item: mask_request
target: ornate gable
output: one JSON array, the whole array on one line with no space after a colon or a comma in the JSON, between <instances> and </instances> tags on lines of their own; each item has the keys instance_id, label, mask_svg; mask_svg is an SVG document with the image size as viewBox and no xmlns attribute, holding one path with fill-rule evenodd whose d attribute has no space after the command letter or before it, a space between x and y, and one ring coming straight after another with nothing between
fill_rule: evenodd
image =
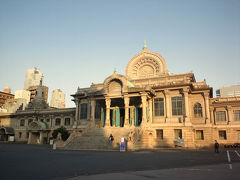
<instances>
[{"instance_id":1,"label":"ornate gable","mask_svg":"<svg viewBox=\"0 0 240 180\"><path fill-rule=\"evenodd\" d=\"M138 79L155 77L168 74L168 72L165 60L159 54L155 53L152 52L145 48L142 51L130 60L126 68L126 74L127 78L132 79Z\"/></svg>"}]
</instances>

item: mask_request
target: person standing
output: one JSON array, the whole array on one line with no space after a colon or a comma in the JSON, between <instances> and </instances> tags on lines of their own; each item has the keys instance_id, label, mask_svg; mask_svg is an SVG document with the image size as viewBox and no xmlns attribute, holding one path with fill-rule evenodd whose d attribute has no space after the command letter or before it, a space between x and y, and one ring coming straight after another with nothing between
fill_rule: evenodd
<instances>
[{"instance_id":1,"label":"person standing","mask_svg":"<svg viewBox=\"0 0 240 180\"><path fill-rule=\"evenodd\" d=\"M110 133L109 140L109 142L111 145L114 139L113 135L111 134Z\"/></svg>"},{"instance_id":2,"label":"person standing","mask_svg":"<svg viewBox=\"0 0 240 180\"><path fill-rule=\"evenodd\" d=\"M217 140L215 140L214 149L215 149L215 153L219 153L219 142L218 144Z\"/></svg>"}]
</instances>

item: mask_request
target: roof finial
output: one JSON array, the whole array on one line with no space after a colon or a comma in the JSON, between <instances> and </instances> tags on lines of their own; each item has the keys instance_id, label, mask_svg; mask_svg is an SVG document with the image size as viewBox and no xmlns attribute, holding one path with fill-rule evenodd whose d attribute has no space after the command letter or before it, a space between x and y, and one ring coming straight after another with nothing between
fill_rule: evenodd
<instances>
[{"instance_id":1,"label":"roof finial","mask_svg":"<svg viewBox=\"0 0 240 180\"><path fill-rule=\"evenodd\" d=\"M146 49L147 48L146 41L144 38L144 44L143 49Z\"/></svg>"},{"instance_id":2,"label":"roof finial","mask_svg":"<svg viewBox=\"0 0 240 180\"><path fill-rule=\"evenodd\" d=\"M115 67L114 70L114 74L118 73L117 72Z\"/></svg>"}]
</instances>

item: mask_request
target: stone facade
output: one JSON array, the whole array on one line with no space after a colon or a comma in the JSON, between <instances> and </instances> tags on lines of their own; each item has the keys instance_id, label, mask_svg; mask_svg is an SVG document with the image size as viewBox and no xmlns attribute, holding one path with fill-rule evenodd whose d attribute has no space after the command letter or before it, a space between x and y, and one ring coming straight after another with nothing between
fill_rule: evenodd
<instances>
[{"instance_id":1,"label":"stone facade","mask_svg":"<svg viewBox=\"0 0 240 180\"><path fill-rule=\"evenodd\" d=\"M93 84L88 88L78 88L77 92L73 95L76 106L75 123L73 128L82 129L89 127L100 128L105 132L112 133L115 137L124 132L126 140L128 138L131 149L144 148L169 147L173 147L183 141L183 146L187 148L197 148L208 147L212 145L215 139L223 144L226 143L240 142L239 134L240 128L240 121L227 120L233 118L230 109L234 109L238 112L240 108L240 101L237 97L233 106L232 101L227 99L225 103L217 105L212 96L212 88L206 84L205 80L201 82L196 82L193 72L181 74L173 74L168 72L167 66L165 60L159 54L149 51L145 46L142 51L130 60L126 68L126 75L119 74L115 71L112 75L106 78L103 83L97 84ZM215 123L212 112L216 112L216 109L221 108L225 109L227 108L226 119L220 123ZM224 134L221 130L225 130L227 138L221 139ZM126 135L126 129L129 131Z\"/></svg>"},{"instance_id":2,"label":"stone facade","mask_svg":"<svg viewBox=\"0 0 240 180\"><path fill-rule=\"evenodd\" d=\"M39 87L37 86L32 86L30 87L26 90L30 91L30 101L31 103L33 99L34 99L36 95L36 89ZM44 91L44 97L46 104L48 101L48 87L46 86L42 86Z\"/></svg>"},{"instance_id":3,"label":"stone facade","mask_svg":"<svg viewBox=\"0 0 240 180\"><path fill-rule=\"evenodd\" d=\"M38 144L49 143L49 140L52 135L53 130L62 126L65 126L71 133L75 115L75 108L70 108L58 109L49 107L45 100L44 90L42 84L41 80L40 83L36 90L36 94L33 100L27 106L24 110L19 110L11 115L11 120L12 122L11 127L13 127L15 131L15 141L27 142L30 144Z\"/></svg>"},{"instance_id":4,"label":"stone facade","mask_svg":"<svg viewBox=\"0 0 240 180\"><path fill-rule=\"evenodd\" d=\"M49 143L49 139L52 135L53 130L54 130L62 126L66 127L66 129L70 132L72 131L72 127L74 122L75 110L75 108L65 108L63 109L49 109L33 110L19 111L12 116L12 121L15 123L11 126L14 128L15 132L15 140L18 141L27 142L30 144L38 144Z\"/></svg>"},{"instance_id":5,"label":"stone facade","mask_svg":"<svg viewBox=\"0 0 240 180\"><path fill-rule=\"evenodd\" d=\"M132 150L182 146L185 148L202 148L212 146L216 139L221 145L235 143L240 143L240 97L216 98L212 98L212 89L205 81L197 82L192 72L180 74L173 74L168 71L166 62L163 57L156 53L149 51L145 46L142 51L132 58L127 65L125 75L118 74L116 71L102 82L104 83L94 84L87 88L78 88L76 93L72 95L77 108L66 108L60 109L49 107L45 100L45 92L41 80L39 85L36 89L36 94L33 100L27 105L25 109L19 109L16 113L0 115L0 122L9 122L4 126L14 127L15 137L15 141L21 141L31 143L48 143L49 139L52 135L53 130L61 126L65 126L71 133L67 141L61 144L61 148L70 149L106 149L119 148L120 139L123 137L128 141L128 148ZM108 138L111 133L116 140L111 144L108 143ZM4 127L0 133L7 132L6 127Z\"/></svg>"}]
</instances>

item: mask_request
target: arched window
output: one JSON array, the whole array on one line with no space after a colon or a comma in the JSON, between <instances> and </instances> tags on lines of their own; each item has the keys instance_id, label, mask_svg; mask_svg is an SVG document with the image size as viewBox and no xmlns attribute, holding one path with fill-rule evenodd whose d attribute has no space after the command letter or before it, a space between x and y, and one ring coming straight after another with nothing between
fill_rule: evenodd
<instances>
[{"instance_id":1,"label":"arched window","mask_svg":"<svg viewBox=\"0 0 240 180\"><path fill-rule=\"evenodd\" d=\"M196 103L194 106L194 116L195 118L199 118L203 117L202 112L202 107L200 103Z\"/></svg>"},{"instance_id":2,"label":"arched window","mask_svg":"<svg viewBox=\"0 0 240 180\"><path fill-rule=\"evenodd\" d=\"M121 95L122 93L122 84L120 80L112 80L109 85L109 93L112 94L117 95Z\"/></svg>"}]
</instances>

